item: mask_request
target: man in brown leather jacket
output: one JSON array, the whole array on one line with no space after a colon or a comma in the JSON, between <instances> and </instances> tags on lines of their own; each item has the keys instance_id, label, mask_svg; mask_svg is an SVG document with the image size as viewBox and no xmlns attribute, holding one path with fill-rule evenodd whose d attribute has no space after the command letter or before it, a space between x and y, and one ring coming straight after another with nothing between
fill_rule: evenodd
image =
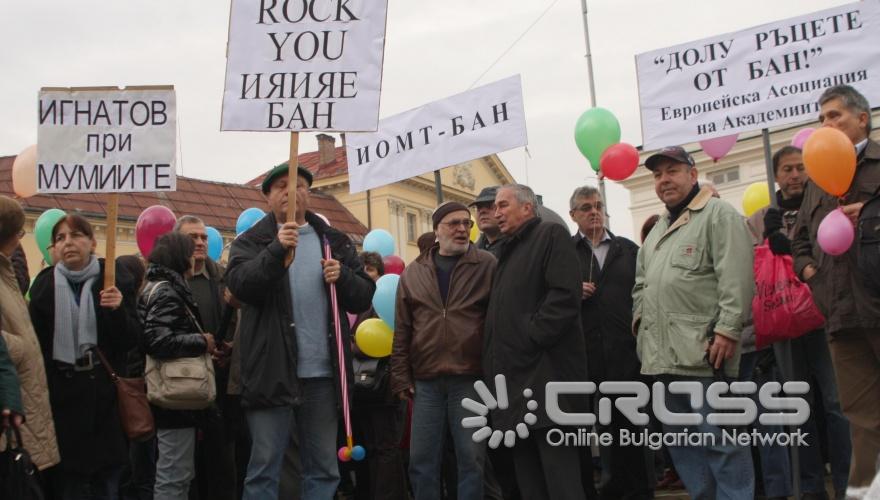
<instances>
[{"instance_id":1,"label":"man in brown leather jacket","mask_svg":"<svg viewBox=\"0 0 880 500\"><path fill-rule=\"evenodd\" d=\"M832 127L846 134L856 150L858 162L852 183L846 194L839 198L826 193L812 181L808 182L796 221L792 249L795 271L812 289L815 302L826 318L826 330L830 336L830 346L844 413L850 420L853 449L849 481L849 487L862 488L869 486L875 473L880 452L880 298L867 290L857 269L859 245L857 238L849 250L840 256L832 256L823 252L817 242L818 228L825 216L839 207L855 224L863 204L880 191L880 144L870 139L871 123L871 109L865 97L850 86L842 85L827 89L820 98L820 121L824 127Z\"/></svg>"},{"instance_id":2,"label":"man in brown leather jacket","mask_svg":"<svg viewBox=\"0 0 880 500\"><path fill-rule=\"evenodd\" d=\"M462 418L474 416L460 405L463 398L478 399L473 383L481 377L482 332L496 263L493 255L472 245L468 238L473 223L467 206L456 202L449 202L439 206L431 216L438 241L406 268L400 279L397 296L392 357L392 392L402 399L413 398L413 405L409 472L415 500L440 499L442 440L448 428L453 440L458 472L457 499L462 500L481 500L483 496L483 481L479 459L478 445L471 438L472 430L461 427Z\"/></svg>"}]
</instances>

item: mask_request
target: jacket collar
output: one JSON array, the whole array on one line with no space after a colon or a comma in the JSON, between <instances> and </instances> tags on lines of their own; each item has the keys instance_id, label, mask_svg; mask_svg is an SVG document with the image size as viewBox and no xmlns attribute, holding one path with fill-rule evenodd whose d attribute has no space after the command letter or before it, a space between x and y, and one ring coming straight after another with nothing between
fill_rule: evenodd
<instances>
[{"instance_id":1,"label":"jacket collar","mask_svg":"<svg viewBox=\"0 0 880 500\"><path fill-rule=\"evenodd\" d=\"M433 268L434 266L434 255L439 249L439 244L435 242L427 251L422 253L416 258L415 262L421 265L426 265ZM459 262L462 263L479 263L479 256L478 254L479 250L474 243L469 243L468 248L464 254L460 257Z\"/></svg>"},{"instance_id":2,"label":"jacket collar","mask_svg":"<svg viewBox=\"0 0 880 500\"><path fill-rule=\"evenodd\" d=\"M522 224L514 233L507 238L508 243L512 243L519 240L524 238L527 235L541 222L540 218L536 216Z\"/></svg>"},{"instance_id":3,"label":"jacket collar","mask_svg":"<svg viewBox=\"0 0 880 500\"><path fill-rule=\"evenodd\" d=\"M860 156L860 160L864 159L873 160L880 160L880 144L869 138L866 146L863 152Z\"/></svg>"},{"instance_id":4,"label":"jacket collar","mask_svg":"<svg viewBox=\"0 0 880 500\"><path fill-rule=\"evenodd\" d=\"M672 225L667 228L663 236L665 236L682 226L687 224L690 220L692 212L700 211L706 207L712 198L712 190L707 186L703 186L694 199L690 202ZM669 213L666 210L664 217L668 218Z\"/></svg>"}]
</instances>

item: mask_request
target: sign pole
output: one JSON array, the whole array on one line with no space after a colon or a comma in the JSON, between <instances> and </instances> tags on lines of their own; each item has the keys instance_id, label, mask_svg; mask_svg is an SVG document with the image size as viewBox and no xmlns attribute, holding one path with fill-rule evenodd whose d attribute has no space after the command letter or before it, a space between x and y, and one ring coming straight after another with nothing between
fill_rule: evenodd
<instances>
[{"instance_id":1,"label":"sign pole","mask_svg":"<svg viewBox=\"0 0 880 500\"><path fill-rule=\"evenodd\" d=\"M774 173L772 159L769 130L765 127L762 132L763 147L768 188L770 195L770 206L775 209L778 205L774 187ZM793 361L791 340L786 340L779 343L774 350L774 354L780 358L778 361L781 368L782 375L785 381L794 381L794 376ZM799 453L798 452L798 447L790 447L790 452L792 483L794 498L800 498L801 494Z\"/></svg>"},{"instance_id":2,"label":"sign pole","mask_svg":"<svg viewBox=\"0 0 880 500\"><path fill-rule=\"evenodd\" d=\"M440 171L435 169L434 173L435 189L437 202L438 206L443 203L444 198L443 196L441 178Z\"/></svg>"},{"instance_id":3,"label":"sign pole","mask_svg":"<svg viewBox=\"0 0 880 500\"><path fill-rule=\"evenodd\" d=\"M295 222L296 204L296 196L298 177L298 160L299 138L299 132L293 131L290 136L290 143L288 167L288 204L286 218L286 222ZM294 256L294 252L290 251L285 260L285 265L288 266L292 263Z\"/></svg>"},{"instance_id":4,"label":"sign pole","mask_svg":"<svg viewBox=\"0 0 880 500\"><path fill-rule=\"evenodd\" d=\"M104 280L103 289L105 290L111 287L115 286L115 271L116 241L119 197L118 193L112 193L108 195L106 238L105 257ZM149 256L144 256L145 259Z\"/></svg>"}]
</instances>

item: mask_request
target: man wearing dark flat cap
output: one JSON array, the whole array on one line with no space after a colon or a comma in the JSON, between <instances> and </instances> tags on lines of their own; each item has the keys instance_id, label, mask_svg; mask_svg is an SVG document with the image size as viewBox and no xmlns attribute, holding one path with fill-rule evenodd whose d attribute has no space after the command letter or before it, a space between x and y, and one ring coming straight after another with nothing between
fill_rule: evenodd
<instances>
[{"instance_id":1,"label":"man wearing dark flat cap","mask_svg":"<svg viewBox=\"0 0 880 500\"><path fill-rule=\"evenodd\" d=\"M297 167L295 220L287 220L289 174L286 162L269 171L262 182L262 189L271 211L232 243L226 279L228 288L241 303L241 397L252 439L252 448L243 494L245 500L278 499L279 477L290 433L297 433L302 465L301 499L334 499L340 476L336 454L339 411L343 404L333 322L339 321L345 340L350 334L346 312L357 314L369 309L375 286L364 270L353 244L345 234L333 228L308 209L312 173L301 166ZM337 318L330 313L329 285L335 283L340 310ZM349 361L344 369L349 386L354 385ZM341 343L346 360L350 360L350 342ZM325 259L323 253L325 241L330 245L331 258Z\"/></svg>"}]
</instances>

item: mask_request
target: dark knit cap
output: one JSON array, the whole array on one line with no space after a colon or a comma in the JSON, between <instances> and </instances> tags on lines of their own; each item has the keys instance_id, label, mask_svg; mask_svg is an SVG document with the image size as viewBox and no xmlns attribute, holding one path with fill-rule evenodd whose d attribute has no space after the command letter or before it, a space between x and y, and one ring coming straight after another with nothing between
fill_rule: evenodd
<instances>
[{"instance_id":1,"label":"dark knit cap","mask_svg":"<svg viewBox=\"0 0 880 500\"><path fill-rule=\"evenodd\" d=\"M451 201L442 204L436 208L432 215L433 228L436 229L439 223L444 217L450 213L458 211L464 211L470 213L468 207L461 203Z\"/></svg>"}]
</instances>

